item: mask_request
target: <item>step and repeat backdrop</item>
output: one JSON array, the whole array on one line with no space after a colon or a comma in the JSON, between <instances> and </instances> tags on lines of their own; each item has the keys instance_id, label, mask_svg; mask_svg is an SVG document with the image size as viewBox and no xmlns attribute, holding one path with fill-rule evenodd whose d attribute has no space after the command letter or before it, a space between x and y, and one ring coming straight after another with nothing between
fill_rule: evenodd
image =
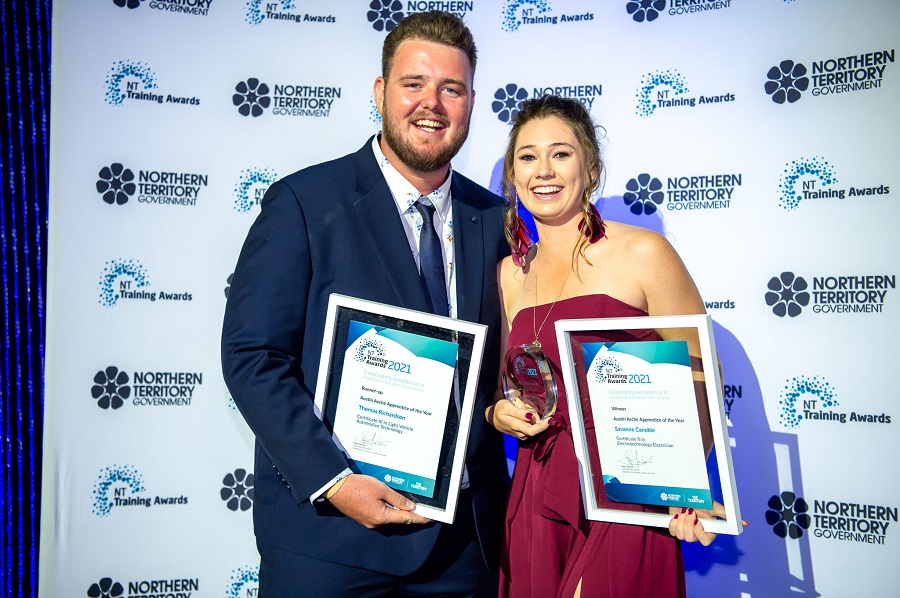
<instances>
[{"instance_id":1,"label":"step and repeat backdrop","mask_svg":"<svg viewBox=\"0 0 900 598\"><path fill-rule=\"evenodd\" d=\"M690 596L891 596L891 571L900 560L900 478L892 459L900 450L897 392L891 378L900 328L900 251L893 230L898 220L900 93L900 6L890 0L856 3L838 0L479 0L442 2L386 0L57 0L53 12L51 185L45 439L40 574L41 596L251 597L257 592L258 560L252 531L253 441L221 378L219 332L233 266L267 185L297 169L354 151L381 127L371 94L384 36L407 13L439 7L461 14L473 31L479 50L472 134L452 166L495 191L510 120L521 100L550 92L580 99L605 130L604 149L608 175L597 203L605 217L655 229L668 237L691 270L715 322L742 514L752 523L740 537L721 537L709 548L685 546Z\"/></svg>"}]
</instances>

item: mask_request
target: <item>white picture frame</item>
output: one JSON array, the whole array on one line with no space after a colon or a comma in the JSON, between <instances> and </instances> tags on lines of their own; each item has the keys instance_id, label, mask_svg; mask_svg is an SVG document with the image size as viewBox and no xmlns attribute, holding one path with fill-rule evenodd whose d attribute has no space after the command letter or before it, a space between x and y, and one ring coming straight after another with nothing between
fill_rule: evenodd
<instances>
[{"instance_id":1,"label":"white picture frame","mask_svg":"<svg viewBox=\"0 0 900 598\"><path fill-rule=\"evenodd\" d=\"M338 447L343 449L343 444L333 428L347 344L350 322L367 324L423 337L450 340L458 346L457 359L453 381L446 390L448 398L445 425L438 460L435 465L434 496L420 496L408 488L404 489L398 478L386 482L395 488L416 503L416 513L426 518L445 523L452 523L455 516L484 348L488 326L337 294L331 294L327 311L324 337L315 395L316 412L332 433ZM355 464L348 460L351 470Z\"/></svg>"},{"instance_id":2,"label":"white picture frame","mask_svg":"<svg viewBox=\"0 0 900 598\"><path fill-rule=\"evenodd\" d=\"M683 329L685 337L698 338L716 460L715 470L721 490L721 502L726 512L725 519L703 519L704 530L711 532L738 535L743 529L728 432L728 420L725 414L720 373L710 315L692 315L560 320L555 323L560 356L563 380L567 393L567 401L579 470L583 502L587 518L593 520L667 528L671 519L671 514L627 510L614 507L612 501L600 500L592 480L602 473L592 471L582 403L583 398L579 389L576 364L571 338L573 334L635 331ZM608 434L616 433L611 429Z\"/></svg>"}]
</instances>

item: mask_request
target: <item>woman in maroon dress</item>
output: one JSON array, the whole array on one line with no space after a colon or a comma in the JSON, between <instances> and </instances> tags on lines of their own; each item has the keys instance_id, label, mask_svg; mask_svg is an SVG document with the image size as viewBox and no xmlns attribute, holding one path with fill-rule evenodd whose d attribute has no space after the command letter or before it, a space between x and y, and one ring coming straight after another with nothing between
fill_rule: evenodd
<instances>
[{"instance_id":1,"label":"woman in maroon dress","mask_svg":"<svg viewBox=\"0 0 900 598\"><path fill-rule=\"evenodd\" d=\"M513 206L507 221L513 255L498 264L507 348L538 341L557 379L561 381L554 323L558 319L706 313L703 303L686 267L664 237L645 229L602 220L590 200L599 185L603 169L594 124L581 102L553 96L527 100L514 120L504 164L504 193L516 207L519 200L535 218L539 241L530 247ZM685 596L684 572L679 540L711 542L715 535L703 530L697 519L714 513L678 512L667 529L586 520L580 494L579 474L564 391L561 383L556 414L544 423L531 411L504 399L502 391L485 416L497 429L520 439L507 513L500 595L512 597L664 598ZM707 413L700 412L707 452L712 443ZM642 340L666 338L666 331L647 331L637 337ZM692 355L699 355L699 347L688 345ZM594 426L586 421L589 434Z\"/></svg>"}]
</instances>

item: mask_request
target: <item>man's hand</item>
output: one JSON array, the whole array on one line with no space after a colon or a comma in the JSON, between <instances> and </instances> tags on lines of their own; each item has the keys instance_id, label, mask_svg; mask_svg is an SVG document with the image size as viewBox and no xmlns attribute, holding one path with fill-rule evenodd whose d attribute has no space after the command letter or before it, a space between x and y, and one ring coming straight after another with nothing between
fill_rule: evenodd
<instances>
[{"instance_id":1,"label":"man's hand","mask_svg":"<svg viewBox=\"0 0 900 598\"><path fill-rule=\"evenodd\" d=\"M370 476L358 474L352 474L343 481L343 486L328 500L335 508L367 528L371 529L388 524L422 524L431 521L414 513L415 503L396 492L380 481Z\"/></svg>"}]
</instances>

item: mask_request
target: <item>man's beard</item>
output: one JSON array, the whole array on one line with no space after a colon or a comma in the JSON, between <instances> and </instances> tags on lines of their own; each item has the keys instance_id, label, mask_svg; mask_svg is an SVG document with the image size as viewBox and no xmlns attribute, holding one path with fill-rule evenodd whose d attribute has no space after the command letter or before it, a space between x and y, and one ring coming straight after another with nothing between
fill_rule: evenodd
<instances>
[{"instance_id":1,"label":"man's beard","mask_svg":"<svg viewBox=\"0 0 900 598\"><path fill-rule=\"evenodd\" d=\"M440 144L420 150L411 146L406 138L401 134L400 127L406 125L406 121L400 123L397 127L390 117L390 113L386 101L384 107L382 135L386 143L406 166L418 172L435 172L447 166L460 149L467 137L469 129L469 119L458 131L453 137Z\"/></svg>"}]
</instances>

